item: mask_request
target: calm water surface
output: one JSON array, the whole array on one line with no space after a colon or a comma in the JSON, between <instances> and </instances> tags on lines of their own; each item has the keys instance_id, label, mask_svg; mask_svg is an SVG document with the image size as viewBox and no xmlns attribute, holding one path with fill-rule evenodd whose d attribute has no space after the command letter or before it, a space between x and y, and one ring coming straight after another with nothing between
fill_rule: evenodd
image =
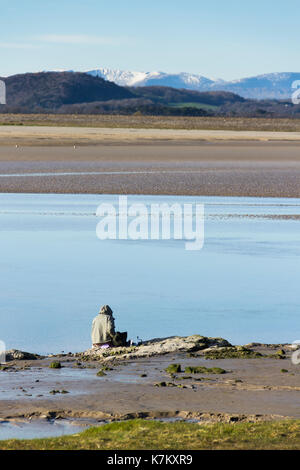
<instances>
[{"instance_id":1,"label":"calm water surface","mask_svg":"<svg viewBox=\"0 0 300 470\"><path fill-rule=\"evenodd\" d=\"M289 342L300 339L299 313L300 309L300 220L285 218L300 215L300 199L262 198L146 196L129 196L129 202L158 203L165 202L172 203L201 202L205 204L205 244L201 251L186 251L182 240L158 241L101 241L97 239L95 231L98 220L95 214L98 205L103 202L118 203L118 197L111 195L60 195L0 194L0 233L1 251L0 274L0 339L6 342L7 349L14 348L43 353L85 350L90 344L90 324L100 305L109 304L114 311L119 331L127 331L131 339L195 334L224 337L234 343L260 342Z\"/></svg>"}]
</instances>

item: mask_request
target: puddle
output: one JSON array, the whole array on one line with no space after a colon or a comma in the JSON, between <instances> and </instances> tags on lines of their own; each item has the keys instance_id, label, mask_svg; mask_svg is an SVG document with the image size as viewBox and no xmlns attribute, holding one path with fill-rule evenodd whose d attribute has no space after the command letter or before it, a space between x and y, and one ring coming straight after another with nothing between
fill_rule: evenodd
<instances>
[{"instance_id":1,"label":"puddle","mask_svg":"<svg viewBox=\"0 0 300 470\"><path fill-rule=\"evenodd\" d=\"M89 392L88 384L98 381L100 379L95 377L96 373L94 369L78 369L65 367L59 370L46 368L36 368L32 367L29 371L9 371L1 372L0 391L0 399L4 400L34 398L43 399L51 397L50 390L57 390L61 391L65 390L73 396ZM61 396L61 394L56 394L56 396Z\"/></svg>"},{"instance_id":2,"label":"puddle","mask_svg":"<svg viewBox=\"0 0 300 470\"><path fill-rule=\"evenodd\" d=\"M37 420L33 421L0 421L0 440L13 439L30 439L37 438L56 437L73 434L83 431L86 428L81 425L77 425L72 422L65 420L42 420L44 421Z\"/></svg>"},{"instance_id":3,"label":"puddle","mask_svg":"<svg viewBox=\"0 0 300 470\"><path fill-rule=\"evenodd\" d=\"M149 382L149 378L148 374L147 377L141 377L133 373L131 375L130 373L125 375L125 374L120 373L116 375L112 375L110 378L111 381L118 382L136 384L141 384Z\"/></svg>"},{"instance_id":4,"label":"puddle","mask_svg":"<svg viewBox=\"0 0 300 470\"><path fill-rule=\"evenodd\" d=\"M137 368L137 364L133 363L123 368L122 365L114 367L112 371L106 371L104 377L97 377L97 372L102 367L88 368L64 367L60 369L51 369L47 367L32 367L28 370L24 370L4 371L0 373L0 400L22 400L35 399L42 400L57 397L65 397L91 393L98 391L101 383L106 382L115 382L137 384L144 384L158 380L157 371L147 368L147 376L142 378L142 374L146 372L144 367ZM56 391L56 393L49 393L52 391ZM66 390L69 394L64 394Z\"/></svg>"}]
</instances>

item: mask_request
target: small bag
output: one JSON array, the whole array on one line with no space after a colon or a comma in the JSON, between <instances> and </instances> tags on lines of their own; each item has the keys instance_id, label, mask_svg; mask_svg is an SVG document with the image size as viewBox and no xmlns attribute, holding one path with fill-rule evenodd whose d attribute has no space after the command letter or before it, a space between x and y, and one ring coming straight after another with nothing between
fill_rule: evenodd
<instances>
[{"instance_id":1,"label":"small bag","mask_svg":"<svg viewBox=\"0 0 300 470\"><path fill-rule=\"evenodd\" d=\"M115 347L127 346L127 332L117 332L113 335L110 335L112 344Z\"/></svg>"}]
</instances>

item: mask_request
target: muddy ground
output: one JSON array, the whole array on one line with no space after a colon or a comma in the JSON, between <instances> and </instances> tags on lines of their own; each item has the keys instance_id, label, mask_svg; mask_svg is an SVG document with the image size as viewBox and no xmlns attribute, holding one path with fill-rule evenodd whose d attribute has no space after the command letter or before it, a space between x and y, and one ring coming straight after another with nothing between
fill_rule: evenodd
<instances>
[{"instance_id":1,"label":"muddy ground","mask_svg":"<svg viewBox=\"0 0 300 470\"><path fill-rule=\"evenodd\" d=\"M193 419L215 421L226 421L278 419L284 417L300 418L300 366L292 364L289 351L282 359L277 358L278 345L251 347L267 356L249 359L207 359L200 353L174 353L151 357L121 360L116 357L108 363L103 361L83 360L77 355L54 357L28 361L11 361L0 373L0 419L13 419L34 417L45 418L89 418L95 420L125 419L129 417L159 418L164 417L178 417ZM171 375L164 370L172 363L180 363L182 371L188 366L220 367L227 372L222 374L202 373L193 374L182 372ZM54 361L61 361L62 369L50 369L49 364ZM104 367L104 375L100 377L96 374Z\"/></svg>"}]
</instances>

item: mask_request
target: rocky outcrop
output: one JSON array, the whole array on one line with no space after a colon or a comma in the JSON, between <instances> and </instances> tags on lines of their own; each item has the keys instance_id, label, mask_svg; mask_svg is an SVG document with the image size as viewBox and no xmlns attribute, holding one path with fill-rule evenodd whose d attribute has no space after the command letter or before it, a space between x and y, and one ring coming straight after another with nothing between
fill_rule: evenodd
<instances>
[{"instance_id":1,"label":"rocky outcrop","mask_svg":"<svg viewBox=\"0 0 300 470\"><path fill-rule=\"evenodd\" d=\"M178 352L195 352L211 348L229 347L232 345L229 342L222 338L211 338L198 335L194 335L186 337L180 337L178 336L160 339L159 338L143 342L142 345L123 348L99 349L90 349L81 355L83 358L90 359L102 359L109 360L117 357L120 359L130 359L155 356Z\"/></svg>"},{"instance_id":2,"label":"rocky outcrop","mask_svg":"<svg viewBox=\"0 0 300 470\"><path fill-rule=\"evenodd\" d=\"M7 362L15 360L33 360L43 358L40 355L26 352L14 349L12 349L5 352Z\"/></svg>"}]
</instances>

